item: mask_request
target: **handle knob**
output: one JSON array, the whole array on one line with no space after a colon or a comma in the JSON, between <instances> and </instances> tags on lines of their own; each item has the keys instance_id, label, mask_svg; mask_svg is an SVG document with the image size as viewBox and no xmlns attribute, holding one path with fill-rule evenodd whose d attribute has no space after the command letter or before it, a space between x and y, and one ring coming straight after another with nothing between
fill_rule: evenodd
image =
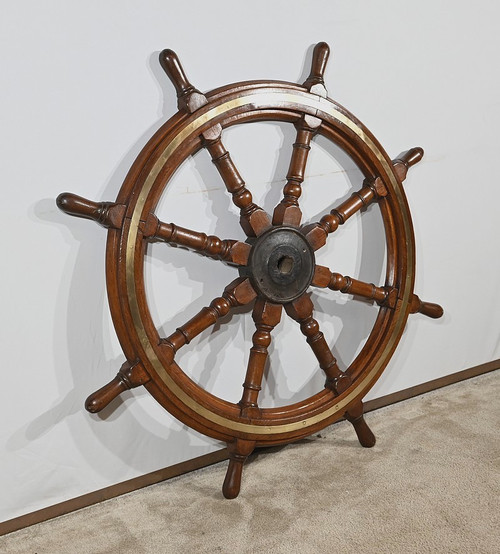
<instances>
[{"instance_id":1,"label":"handle knob","mask_svg":"<svg viewBox=\"0 0 500 554\"><path fill-rule=\"evenodd\" d=\"M150 377L139 362L135 362L132 366L129 362L125 362L118 373L113 380L88 397L85 403L86 410L92 413L96 413L104 409L107 405L124 391L138 386L143 385L149 381Z\"/></svg>"},{"instance_id":2,"label":"handle knob","mask_svg":"<svg viewBox=\"0 0 500 554\"><path fill-rule=\"evenodd\" d=\"M121 228L127 206L110 202L95 202L68 192L60 194L56 199L56 203L59 208L66 213L73 216L90 219L95 221L106 228Z\"/></svg>"},{"instance_id":3,"label":"handle knob","mask_svg":"<svg viewBox=\"0 0 500 554\"><path fill-rule=\"evenodd\" d=\"M159 56L160 64L172 82L176 90L178 99L178 105L179 109L192 113L201 107L207 104L207 98L189 82L183 69L178 57L174 51L167 49L161 52ZM222 129L219 124L203 132L203 137L207 140L214 140L220 136Z\"/></svg>"},{"instance_id":4,"label":"handle knob","mask_svg":"<svg viewBox=\"0 0 500 554\"><path fill-rule=\"evenodd\" d=\"M444 312L443 308L439 305L434 303L425 302L421 302L419 313L423 313L422 314L432 318L437 319L443 316Z\"/></svg>"},{"instance_id":5,"label":"handle knob","mask_svg":"<svg viewBox=\"0 0 500 554\"><path fill-rule=\"evenodd\" d=\"M316 94L322 97L327 97L327 91L324 84L324 73L329 56L330 50L328 44L324 42L320 42L314 47L311 65L311 71L308 77L304 83L304 85L311 93Z\"/></svg>"},{"instance_id":6,"label":"handle knob","mask_svg":"<svg viewBox=\"0 0 500 554\"><path fill-rule=\"evenodd\" d=\"M415 147L398 155L396 159L392 162L397 174L401 181L405 179L409 168L417 163L422 160L424 153L423 148L419 147Z\"/></svg>"},{"instance_id":7,"label":"handle knob","mask_svg":"<svg viewBox=\"0 0 500 554\"><path fill-rule=\"evenodd\" d=\"M56 203L59 209L70 215L91 219L94 219L94 215L100 209L100 204L71 193L66 192L59 194L56 200Z\"/></svg>"},{"instance_id":8,"label":"handle knob","mask_svg":"<svg viewBox=\"0 0 500 554\"><path fill-rule=\"evenodd\" d=\"M178 98L179 97L186 95L195 90L195 88L188 80L178 57L174 50L166 49L160 53L159 58L160 63L165 72L172 82L176 90Z\"/></svg>"},{"instance_id":9,"label":"handle knob","mask_svg":"<svg viewBox=\"0 0 500 554\"><path fill-rule=\"evenodd\" d=\"M320 42L314 47L311 66L311 71L309 76L306 82L323 83L324 73L329 56L330 52L330 48L326 42Z\"/></svg>"},{"instance_id":10,"label":"handle knob","mask_svg":"<svg viewBox=\"0 0 500 554\"><path fill-rule=\"evenodd\" d=\"M395 161L398 161L404 164L407 168L411 167L423 159L424 152L423 148L419 147L414 147L399 155Z\"/></svg>"},{"instance_id":11,"label":"handle knob","mask_svg":"<svg viewBox=\"0 0 500 554\"><path fill-rule=\"evenodd\" d=\"M93 414L99 412L104 408L123 392L129 388L125 382L121 378L119 373L113 380L88 397L85 403L85 409Z\"/></svg>"},{"instance_id":12,"label":"handle knob","mask_svg":"<svg viewBox=\"0 0 500 554\"><path fill-rule=\"evenodd\" d=\"M421 313L426 316L432 318L437 319L443 316L444 312L443 308L440 305L433 303L421 301L419 297L414 294L411 302L410 313Z\"/></svg>"}]
</instances>

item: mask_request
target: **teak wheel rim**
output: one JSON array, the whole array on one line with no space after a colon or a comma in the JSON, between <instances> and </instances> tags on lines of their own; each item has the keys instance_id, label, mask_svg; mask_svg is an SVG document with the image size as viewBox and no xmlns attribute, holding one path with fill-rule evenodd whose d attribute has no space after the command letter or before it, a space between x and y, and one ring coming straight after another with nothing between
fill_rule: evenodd
<instances>
[{"instance_id":1,"label":"teak wheel rim","mask_svg":"<svg viewBox=\"0 0 500 554\"><path fill-rule=\"evenodd\" d=\"M383 371L399 341L409 314L414 282L414 243L411 219L402 185L388 156L368 130L346 110L331 100L311 93L296 84L269 82L248 82L227 86L206 95L208 102L191 114L179 112L158 131L146 146L131 169L119 194L116 202L127 206L122 229L109 229L107 251L107 282L111 311L119 339L128 360L139 360L152 380L144 384L155 399L183 422L205 434L221 440L247 439L260 444L275 444L296 439L312 433L341 417L351 405L366 394ZM214 396L200 387L184 374L176 363L167 361L161 341L148 309L143 277L143 259L146 242L143 237L144 224L155 209L161 195L174 172L184 159L202 148L201 134L219 124L223 129L235 124L261 120L296 122L305 114L321 119L320 133L346 151L357 164L367 178L380 178L389 193L378 201L385 227L387 250L387 269L385 286L397 288L398 300L392 308L381 307L373 329L360 352L347 371L352 379L350 386L338 395L326 388L306 400L285 407L261 409L261 419L243 417L238 406Z\"/></svg>"}]
</instances>

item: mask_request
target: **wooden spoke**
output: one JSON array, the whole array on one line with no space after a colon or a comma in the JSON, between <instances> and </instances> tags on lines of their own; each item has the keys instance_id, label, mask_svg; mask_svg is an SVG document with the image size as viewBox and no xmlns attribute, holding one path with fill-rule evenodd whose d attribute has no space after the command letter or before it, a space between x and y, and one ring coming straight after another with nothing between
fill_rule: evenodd
<instances>
[{"instance_id":1,"label":"wooden spoke","mask_svg":"<svg viewBox=\"0 0 500 554\"><path fill-rule=\"evenodd\" d=\"M210 154L213 162L217 168L227 189L232 195L233 202L240 210L240 224L247 236L258 236L272 225L267 213L253 202L251 193L246 187L244 182L233 162L228 151L224 148L220 134L214 139L205 140L204 143L206 148Z\"/></svg>"},{"instance_id":2,"label":"wooden spoke","mask_svg":"<svg viewBox=\"0 0 500 554\"><path fill-rule=\"evenodd\" d=\"M375 301L379 305L391 308L395 308L398 294L398 290L393 287L379 287L371 283L368 283L354 279L348 276L344 276L338 273L334 273L324 266L316 266L314 275L311 285L329 289Z\"/></svg>"},{"instance_id":3,"label":"wooden spoke","mask_svg":"<svg viewBox=\"0 0 500 554\"><path fill-rule=\"evenodd\" d=\"M258 299L255 304L253 312L253 319L256 326L256 330L252 338L252 342L245 380L243 384L243 394L239 404L241 408L241 415L250 418L255 418L260 417L260 411L257 401L261 386L264 370L268 355L268 348L271 342L271 331L279 322L281 318L282 306L277 304L273 304L263 299Z\"/></svg>"},{"instance_id":4,"label":"wooden spoke","mask_svg":"<svg viewBox=\"0 0 500 554\"><path fill-rule=\"evenodd\" d=\"M378 176L376 179L365 182L363 187L351 195L351 197L322 217L320 222L311 224L304 228L304 233L307 237L312 247L316 250L324 245L329 234L337 230L338 227L343 224L353 215L373 202L387 195L388 191L381 179ZM422 159L424 152L422 148L418 147L414 147L400 154L396 159L392 161L395 171L399 179L403 181L406 177L408 169L417 163Z\"/></svg>"},{"instance_id":5,"label":"wooden spoke","mask_svg":"<svg viewBox=\"0 0 500 554\"><path fill-rule=\"evenodd\" d=\"M321 124L321 119L305 114L296 125L297 131L296 141L293 146L292 155L287 176L287 182L283 190L284 196L281 202L276 206L273 216L273 225L288 225L299 226L302 214L297 201L301 195L301 185L304 179L305 170L312 137L316 134ZM303 85L310 92L326 98L327 92L324 83L324 73L330 50L326 43L322 42L314 46L310 73Z\"/></svg>"},{"instance_id":6,"label":"wooden spoke","mask_svg":"<svg viewBox=\"0 0 500 554\"><path fill-rule=\"evenodd\" d=\"M208 235L181 227L171 223L165 223L159 220L154 214L150 214L147 219L144 228L143 234L144 238L150 241L160 241L189 248L199 253L212 258L221 260L241 266L246 266L251 248L249 244L244 243L234 240L224 240L212 235Z\"/></svg>"},{"instance_id":7,"label":"wooden spoke","mask_svg":"<svg viewBox=\"0 0 500 554\"><path fill-rule=\"evenodd\" d=\"M293 146L292 154L287 177L287 181L283 190L283 199L276 207L273 214L273 225L286 225L299 226L302 216L301 211L299 207L298 200L302 192L301 185L304 179L305 169L310 148L310 143L321 121L317 120L318 124L315 128L309 127L304 116L296 126L297 130L296 140Z\"/></svg>"},{"instance_id":8,"label":"wooden spoke","mask_svg":"<svg viewBox=\"0 0 500 554\"><path fill-rule=\"evenodd\" d=\"M322 217L319 223L314 223L305 227L303 231L314 250L318 249L326 244L326 240L329 234L335 231L357 212L367 207L373 202L387 195L387 190L381 179L378 177L373 180L366 180L362 188L354 193L345 201L335 208L330 211L330 213Z\"/></svg>"},{"instance_id":9,"label":"wooden spoke","mask_svg":"<svg viewBox=\"0 0 500 554\"><path fill-rule=\"evenodd\" d=\"M257 236L272 225L266 212L252 202L252 197L223 144L221 138L222 129L221 125L217 124L202 133L204 143L228 190L232 195L234 204L240 209L240 223L247 236ZM160 63L176 88L179 108L191 114L208 102L207 98L189 82L177 56L172 50L166 49L160 55Z\"/></svg>"},{"instance_id":10,"label":"wooden spoke","mask_svg":"<svg viewBox=\"0 0 500 554\"><path fill-rule=\"evenodd\" d=\"M316 265L311 285L323 288L329 288L329 289L375 301L380 306L391 308L395 308L398 298L398 289L394 287L378 287L371 283L363 282L341 274L331 272L327 267ZM444 310L440 305L433 303L421 301L417 294L412 294L410 304L410 313L419 313L435 319L442 317Z\"/></svg>"},{"instance_id":11,"label":"wooden spoke","mask_svg":"<svg viewBox=\"0 0 500 554\"><path fill-rule=\"evenodd\" d=\"M215 298L208 307L204 307L191 319L179 328L167 338L161 339L160 343L167 349L167 359L169 363L172 363L176 352L184 345L190 343L193 339L210 326L215 324L219 318L228 314L231 308L245 305L252 301L256 296L255 292L247 278L240 277L228 285L225 289L221 297Z\"/></svg>"},{"instance_id":12,"label":"wooden spoke","mask_svg":"<svg viewBox=\"0 0 500 554\"><path fill-rule=\"evenodd\" d=\"M346 390L351 382L349 376L341 371L326 341L322 332L320 331L318 322L313 317L313 303L308 295L304 294L292 303L285 305L285 309L288 315L300 324L300 328L317 359L321 368L325 373L327 378L325 385L336 393L339 394Z\"/></svg>"}]
</instances>

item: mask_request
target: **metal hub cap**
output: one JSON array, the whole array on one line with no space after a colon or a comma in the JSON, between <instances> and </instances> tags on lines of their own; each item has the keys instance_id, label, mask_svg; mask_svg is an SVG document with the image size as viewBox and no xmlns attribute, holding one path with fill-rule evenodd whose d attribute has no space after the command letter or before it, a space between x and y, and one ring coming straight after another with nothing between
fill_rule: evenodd
<instances>
[{"instance_id":1,"label":"metal hub cap","mask_svg":"<svg viewBox=\"0 0 500 554\"><path fill-rule=\"evenodd\" d=\"M248 266L250 277L257 292L269 300L276 303L288 303L302 295L311 283L315 267L314 252L303 234L294 228L280 226L271 229L260 236L256 241L251 251Z\"/></svg>"}]
</instances>

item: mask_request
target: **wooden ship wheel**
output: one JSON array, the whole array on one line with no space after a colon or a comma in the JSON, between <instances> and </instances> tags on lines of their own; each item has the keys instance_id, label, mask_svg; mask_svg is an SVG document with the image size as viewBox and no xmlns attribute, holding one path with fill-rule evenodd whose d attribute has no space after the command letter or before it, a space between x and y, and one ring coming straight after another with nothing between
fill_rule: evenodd
<instances>
[{"instance_id":1,"label":"wooden ship wheel","mask_svg":"<svg viewBox=\"0 0 500 554\"><path fill-rule=\"evenodd\" d=\"M202 433L227 443L230 459L222 492L227 499L239 494L243 463L255 447L283 444L303 438L344 417L351 422L362 446L372 447L376 440L363 418L362 399L378 379L399 342L409 314L419 312L436 319L444 313L439 305L423 302L414 294L415 248L411 217L402 184L408 169L423 157L422 148L411 148L392 161L368 129L350 113L327 96L323 76L330 50L326 43L318 43L313 51L311 74L302 85L276 81L250 81L229 85L203 94L189 82L174 51L161 51L160 63L176 88L179 111L154 134L130 169L115 202L93 202L70 193L62 193L57 200L58 207L70 215L92 219L108 229L106 260L106 283L113 322L127 361L114 379L87 399L86 410L98 413L124 390L143 385L175 418ZM149 242L162 242L190 249L236 267L234 281L221 288L221 294L168 336L161 336L152 319L145 292L144 257ZM154 213L164 189L183 160L206 148L239 212L245 239L223 239L160 220ZM176 363L176 353L234 308L252 303L255 327L240 399L230 402L216 396L193 381ZM223 137L225 128L255 121L285 121L297 129L282 199L270 215L257 205L225 147ZM324 387L308 398L285 406L266 408L259 406L259 394L274 328L284 313L297 323L325 378ZM378 204L384 225L387 256L385 281L380 287L340 274L315 263L315 254L349 218L372 203ZM364 177L359 189L316 222L303 222L299 200L310 146L315 135L321 135L339 147L356 163ZM375 323L363 347L349 366L341 370L315 318L309 288L321 287L371 300L380 306Z\"/></svg>"}]
</instances>

